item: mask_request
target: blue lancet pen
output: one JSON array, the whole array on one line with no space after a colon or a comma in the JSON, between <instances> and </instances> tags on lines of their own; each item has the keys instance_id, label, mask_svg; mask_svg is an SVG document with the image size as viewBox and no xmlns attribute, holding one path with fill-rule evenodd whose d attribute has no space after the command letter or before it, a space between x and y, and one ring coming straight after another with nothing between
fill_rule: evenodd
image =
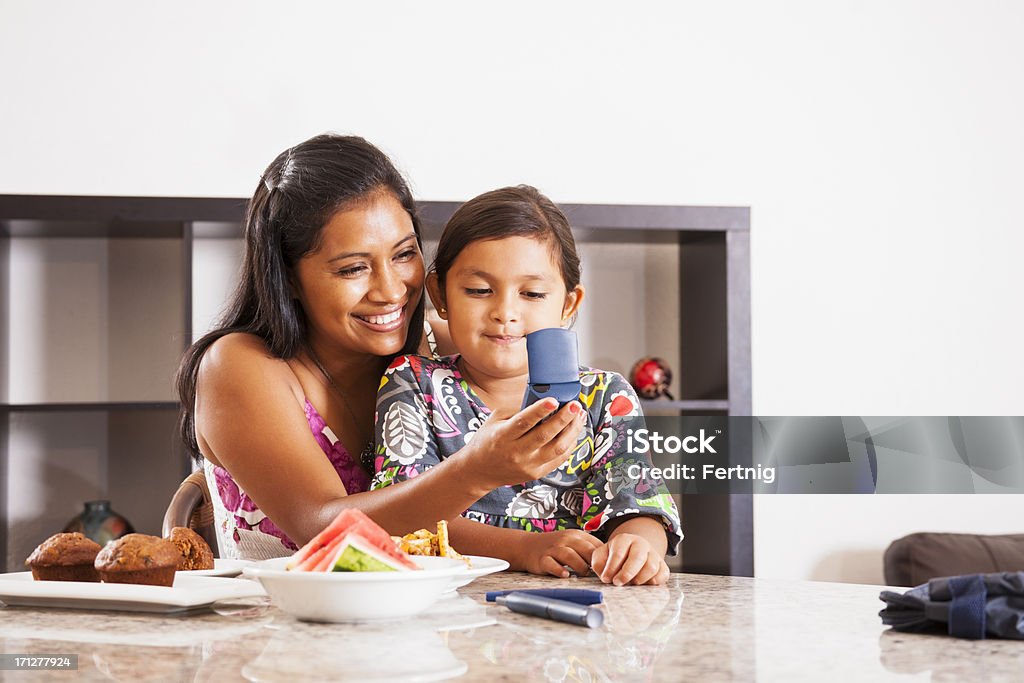
<instances>
[{"instance_id":1,"label":"blue lancet pen","mask_svg":"<svg viewBox=\"0 0 1024 683\"><path fill-rule=\"evenodd\" d=\"M529 380L522 404L523 409L536 402L551 397L557 399L559 407L578 399L581 388L579 374L578 347L576 333L570 330L558 328L545 328L526 335Z\"/></svg>"},{"instance_id":2,"label":"blue lancet pen","mask_svg":"<svg viewBox=\"0 0 1024 683\"><path fill-rule=\"evenodd\" d=\"M599 628L603 623L604 613L600 608L582 605L576 603L519 592L512 592L496 598L496 602L515 612L590 628Z\"/></svg>"},{"instance_id":3,"label":"blue lancet pen","mask_svg":"<svg viewBox=\"0 0 1024 683\"><path fill-rule=\"evenodd\" d=\"M531 589L490 591L485 594L486 602L495 602L496 598L515 592L571 602L582 605L588 605L599 604L603 602L603 592L595 590L554 588L556 589Z\"/></svg>"}]
</instances>

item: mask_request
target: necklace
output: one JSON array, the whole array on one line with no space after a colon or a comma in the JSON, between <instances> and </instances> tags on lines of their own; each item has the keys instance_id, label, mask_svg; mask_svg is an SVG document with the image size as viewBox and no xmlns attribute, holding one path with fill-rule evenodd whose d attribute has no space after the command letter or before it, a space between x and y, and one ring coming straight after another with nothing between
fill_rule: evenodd
<instances>
[{"instance_id":1,"label":"necklace","mask_svg":"<svg viewBox=\"0 0 1024 683\"><path fill-rule=\"evenodd\" d=\"M332 376L327 370L311 348L307 348L307 353L316 366L328 386L341 400L352 421L353 425L358 431L358 436L363 446L358 452L357 459L365 464L372 449L372 438L367 438L345 394L340 388Z\"/></svg>"}]
</instances>

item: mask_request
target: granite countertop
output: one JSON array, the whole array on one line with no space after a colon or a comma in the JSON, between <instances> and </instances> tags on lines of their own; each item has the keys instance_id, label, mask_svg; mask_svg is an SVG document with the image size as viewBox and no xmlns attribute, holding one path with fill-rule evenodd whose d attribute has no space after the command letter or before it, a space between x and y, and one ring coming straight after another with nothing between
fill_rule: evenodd
<instances>
[{"instance_id":1,"label":"granite countertop","mask_svg":"<svg viewBox=\"0 0 1024 683\"><path fill-rule=\"evenodd\" d=\"M1009 641L963 641L945 637L894 633L880 624L878 586L786 581L676 574L665 587L609 587L592 578L560 580L506 572L478 579L420 616L405 621L365 625L303 624L269 606L231 615L161 616L123 613L17 608L0 609L0 654L78 654L78 671L5 672L7 680L222 681L390 680L541 681L817 680L829 675L843 681L916 678L922 680L1020 680L1024 671L1024 643ZM483 600L484 591L528 587L578 587L604 590L606 618L602 628L588 629L516 614Z\"/></svg>"}]
</instances>

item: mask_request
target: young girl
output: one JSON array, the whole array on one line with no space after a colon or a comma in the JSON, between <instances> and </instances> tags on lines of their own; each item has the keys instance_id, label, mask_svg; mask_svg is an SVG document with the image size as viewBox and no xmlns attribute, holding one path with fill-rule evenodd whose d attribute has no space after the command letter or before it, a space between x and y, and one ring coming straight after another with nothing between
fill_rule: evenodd
<instances>
[{"instance_id":1,"label":"young girl","mask_svg":"<svg viewBox=\"0 0 1024 683\"><path fill-rule=\"evenodd\" d=\"M402 355L391 364L381 381L376 413L375 488L416 477L462 449L491 449L495 464L538 442L548 442L559 425L542 423L531 429L517 429L529 374L525 335L539 329L570 325L583 299L579 259L567 218L551 201L532 187L521 186L484 193L460 207L445 227L427 283L428 291L459 354L438 359ZM669 573L663 557L668 549L674 554L681 537L678 514L662 482L628 477L629 465L644 459L626 452L626 430L644 427L638 399L629 384L617 373L581 368L579 402L568 405L578 420L561 430L574 442L568 462L541 479L495 489L482 497L449 526L453 544L460 552L504 558L516 569L567 578L568 568L583 576L592 568L605 584L663 584ZM554 411L554 399L543 410Z\"/></svg>"}]
</instances>

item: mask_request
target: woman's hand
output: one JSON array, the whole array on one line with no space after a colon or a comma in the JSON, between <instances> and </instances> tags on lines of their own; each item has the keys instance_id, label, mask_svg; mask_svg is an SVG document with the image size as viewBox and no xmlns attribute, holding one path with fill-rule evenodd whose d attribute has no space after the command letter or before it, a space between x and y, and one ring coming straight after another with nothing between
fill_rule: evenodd
<instances>
[{"instance_id":1,"label":"woman's hand","mask_svg":"<svg viewBox=\"0 0 1024 683\"><path fill-rule=\"evenodd\" d=\"M558 403L552 399L546 399L512 415L493 414L476 433L469 444L458 453L465 461L465 465L472 470L473 484L482 485L489 491L502 486L516 484L540 478L558 468L569 456L585 423L585 411L579 402L571 402L555 412Z\"/></svg>"},{"instance_id":2,"label":"woman's hand","mask_svg":"<svg viewBox=\"0 0 1024 683\"><path fill-rule=\"evenodd\" d=\"M579 530L563 530L544 533L527 533L522 540L521 556L525 570L533 574L549 575L561 578L569 578L569 572L565 567L569 567L579 576L586 576L590 570L592 557L595 551L603 546L602 542L589 533Z\"/></svg>"},{"instance_id":3,"label":"woman's hand","mask_svg":"<svg viewBox=\"0 0 1024 683\"><path fill-rule=\"evenodd\" d=\"M640 535L629 533L619 533L612 536L607 544L602 544L593 552L591 564L595 573L605 583L612 583L617 586L628 585L662 585L668 580L669 570L663 558L663 552L658 552L647 539Z\"/></svg>"}]
</instances>

